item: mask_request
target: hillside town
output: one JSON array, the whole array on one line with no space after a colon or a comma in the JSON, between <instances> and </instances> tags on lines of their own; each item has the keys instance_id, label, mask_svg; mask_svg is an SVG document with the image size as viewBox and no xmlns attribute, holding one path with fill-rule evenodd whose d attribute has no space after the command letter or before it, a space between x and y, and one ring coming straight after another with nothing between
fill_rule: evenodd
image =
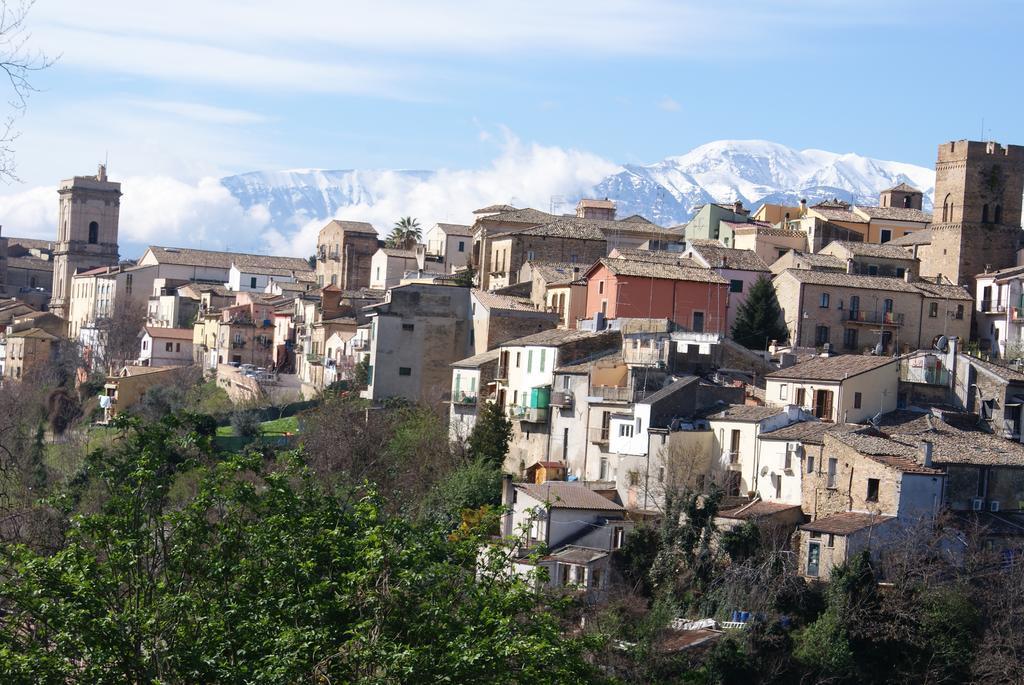
<instances>
[{"instance_id":1,"label":"hillside town","mask_svg":"<svg viewBox=\"0 0 1024 685\"><path fill-rule=\"evenodd\" d=\"M660 226L639 215L619 216L615 201L582 197L571 216L503 204L481 207L458 223L420 224L410 216L390 228L340 217L325 224L308 259L155 245L129 258L118 248L121 187L105 170L60 181L58 223L52 242L18 238L16 225L0 234L0 359L5 387L29 386L71 362L77 387L98 376L97 394L85 399L92 424L105 427L135 414L146 397L189 371L222 389L235 407L317 403L340 394L358 402L365 417L415 403L442 416L452 445L466 445L482 423L509 426L501 463L500 565L512 573L533 574L550 590L574 590L596 605L606 601L616 569L613 559L639 528L659 525L678 508L680 492L716 497L716 530L769 529L805 583L824 583L860 555L876 562L941 528L955 557L958 540L975 533L1008 564L1019 559L1024 542L1024 271L1021 249L1024 146L961 140L938 145L933 209L922 191L904 182L879 191L875 207L834 200L784 205L704 204L685 225ZM753 620L738 610L730 621L678 624L677 637L684 650Z\"/></svg>"}]
</instances>

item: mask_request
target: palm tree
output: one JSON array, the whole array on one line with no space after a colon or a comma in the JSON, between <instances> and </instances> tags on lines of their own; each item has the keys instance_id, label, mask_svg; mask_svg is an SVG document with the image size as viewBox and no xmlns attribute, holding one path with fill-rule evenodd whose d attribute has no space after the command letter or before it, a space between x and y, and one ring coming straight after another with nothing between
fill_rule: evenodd
<instances>
[{"instance_id":1,"label":"palm tree","mask_svg":"<svg viewBox=\"0 0 1024 685\"><path fill-rule=\"evenodd\" d=\"M394 247L398 247L404 249L411 249L422 240L422 232L419 222L414 218L410 216L406 216L399 219L395 224L386 241Z\"/></svg>"}]
</instances>

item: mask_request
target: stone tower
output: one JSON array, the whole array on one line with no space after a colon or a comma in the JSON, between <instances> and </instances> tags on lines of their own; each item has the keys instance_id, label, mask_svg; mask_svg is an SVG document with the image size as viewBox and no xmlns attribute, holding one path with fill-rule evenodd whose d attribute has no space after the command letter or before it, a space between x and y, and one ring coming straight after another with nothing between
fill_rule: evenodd
<instances>
[{"instance_id":1,"label":"stone tower","mask_svg":"<svg viewBox=\"0 0 1024 685\"><path fill-rule=\"evenodd\" d=\"M97 267L118 265L118 238L119 206L121 196L120 183L107 181L106 166L100 165L96 176L78 176L61 182L58 192L59 196L58 232L54 250L53 286L50 308L54 314L67 319L72 278L75 273Z\"/></svg>"},{"instance_id":2,"label":"stone tower","mask_svg":"<svg viewBox=\"0 0 1024 685\"><path fill-rule=\"evenodd\" d=\"M940 145L936 165L936 176L931 243L923 261L922 272L946 277L954 283L968 285L973 292L973 279L977 274L1016 265L1016 254L1022 242L1022 196L1024 192L1024 147L1016 145L1003 146L998 143L961 140Z\"/></svg>"}]
</instances>

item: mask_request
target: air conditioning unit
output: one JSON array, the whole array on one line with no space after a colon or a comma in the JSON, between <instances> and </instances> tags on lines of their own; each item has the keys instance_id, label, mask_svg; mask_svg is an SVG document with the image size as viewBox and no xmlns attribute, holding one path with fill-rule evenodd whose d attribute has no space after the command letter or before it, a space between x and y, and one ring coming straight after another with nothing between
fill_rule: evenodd
<instances>
[{"instance_id":1,"label":"air conditioning unit","mask_svg":"<svg viewBox=\"0 0 1024 685\"><path fill-rule=\"evenodd\" d=\"M972 501L972 511L982 511L984 507L984 498L973 498Z\"/></svg>"},{"instance_id":2,"label":"air conditioning unit","mask_svg":"<svg viewBox=\"0 0 1024 685\"><path fill-rule=\"evenodd\" d=\"M994 513L995 512L999 512L1000 508L1000 502L998 501L991 501L990 504L990 511Z\"/></svg>"}]
</instances>

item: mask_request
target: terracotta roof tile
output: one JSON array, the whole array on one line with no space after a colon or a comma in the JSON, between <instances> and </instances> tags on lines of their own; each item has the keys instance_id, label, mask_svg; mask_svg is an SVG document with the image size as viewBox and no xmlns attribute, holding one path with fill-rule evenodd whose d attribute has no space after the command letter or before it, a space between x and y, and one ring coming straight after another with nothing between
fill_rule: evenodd
<instances>
[{"instance_id":1,"label":"terracotta roof tile","mask_svg":"<svg viewBox=\"0 0 1024 685\"><path fill-rule=\"evenodd\" d=\"M619 258L602 258L598 263L607 267L612 274L619 275L659 279L725 284L729 283L709 268L698 268L678 265Z\"/></svg>"}]
</instances>

